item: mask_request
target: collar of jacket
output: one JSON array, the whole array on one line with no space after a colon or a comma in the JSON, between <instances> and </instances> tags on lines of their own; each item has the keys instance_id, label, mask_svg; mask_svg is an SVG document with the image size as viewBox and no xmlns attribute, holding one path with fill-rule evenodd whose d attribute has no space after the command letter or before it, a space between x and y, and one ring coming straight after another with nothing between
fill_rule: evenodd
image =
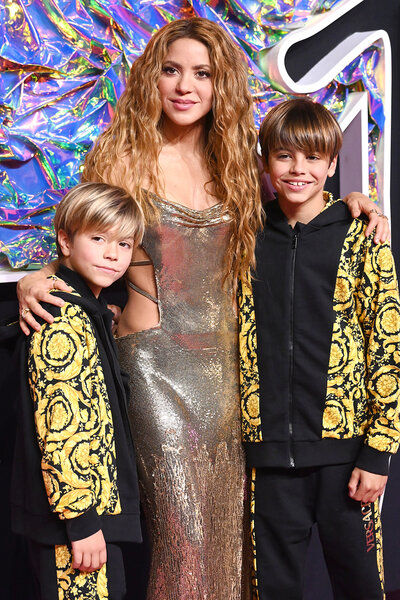
<instances>
[{"instance_id":1,"label":"collar of jacket","mask_svg":"<svg viewBox=\"0 0 400 600\"><path fill-rule=\"evenodd\" d=\"M278 199L268 203L265 207L266 216L269 225L291 236L294 230L303 234L319 229L337 222L347 221L352 218L346 205L341 199L334 199L331 193L324 191L324 197L326 204L325 208L313 219L307 224L297 222L294 228L290 227L286 216L282 211L279 205Z\"/></svg>"}]
</instances>

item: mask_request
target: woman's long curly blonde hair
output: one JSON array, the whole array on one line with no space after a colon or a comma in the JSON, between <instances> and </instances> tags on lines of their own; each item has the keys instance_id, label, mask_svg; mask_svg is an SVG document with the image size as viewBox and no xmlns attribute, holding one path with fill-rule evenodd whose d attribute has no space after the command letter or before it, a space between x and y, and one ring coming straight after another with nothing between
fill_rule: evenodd
<instances>
[{"instance_id":1,"label":"woman's long curly blonde hair","mask_svg":"<svg viewBox=\"0 0 400 600\"><path fill-rule=\"evenodd\" d=\"M187 38L197 40L207 47L210 59L213 84L213 105L206 132L205 161L215 188L215 194L231 217L231 233L226 256L225 279L231 279L235 288L239 275L247 281L249 268L254 265L255 234L262 222L262 213L256 151L257 134L254 123L252 99L248 88L247 73L243 54L222 27L206 19L196 17L171 22L155 33L147 45L142 55L133 64L126 88L119 100L110 126L99 138L85 160L83 175L83 181L100 181L122 187L139 200L148 224L157 216L150 197L142 187L144 180L149 189L159 194L163 193L158 163L159 154L162 147L162 108L157 86L169 45L178 39Z\"/></svg>"}]
</instances>

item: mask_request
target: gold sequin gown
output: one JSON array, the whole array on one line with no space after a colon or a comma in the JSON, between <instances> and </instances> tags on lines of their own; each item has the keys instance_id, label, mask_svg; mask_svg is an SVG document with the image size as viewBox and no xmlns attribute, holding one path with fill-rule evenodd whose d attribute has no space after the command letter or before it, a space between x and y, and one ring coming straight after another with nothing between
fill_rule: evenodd
<instances>
[{"instance_id":1,"label":"gold sequin gown","mask_svg":"<svg viewBox=\"0 0 400 600\"><path fill-rule=\"evenodd\" d=\"M143 245L154 266L159 301L160 323L158 327L118 338L121 367L130 374L131 385L130 419L136 450L145 511L152 544L152 560L147 600L242 600L249 597L249 577L244 567L248 533L244 522L245 468L240 438L237 335L237 327L230 294L221 287L224 255L227 247L229 224L219 205L202 211L189 209L153 196L160 211L160 223L147 231Z\"/></svg>"}]
</instances>

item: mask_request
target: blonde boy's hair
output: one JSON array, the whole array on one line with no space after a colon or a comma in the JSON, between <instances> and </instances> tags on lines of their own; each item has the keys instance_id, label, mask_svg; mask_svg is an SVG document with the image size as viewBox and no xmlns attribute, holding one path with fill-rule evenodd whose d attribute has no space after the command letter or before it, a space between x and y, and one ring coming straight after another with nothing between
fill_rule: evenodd
<instances>
[{"instance_id":1,"label":"blonde boy's hair","mask_svg":"<svg viewBox=\"0 0 400 600\"><path fill-rule=\"evenodd\" d=\"M103 231L113 230L120 238L133 237L136 246L141 243L144 232L145 225L143 213L139 204L126 191L121 188L102 183L80 183L70 190L61 201L57 208L54 220L54 226L57 239L59 230L64 230L71 241L76 233L96 229ZM57 240L57 251L60 258L64 257Z\"/></svg>"},{"instance_id":2,"label":"blonde boy's hair","mask_svg":"<svg viewBox=\"0 0 400 600\"><path fill-rule=\"evenodd\" d=\"M318 152L333 160L338 154L342 145L342 133L339 125L332 113L322 105L307 98L295 98L275 105L267 114L260 128L259 139L263 157L267 163L270 152L282 149L293 149L310 153Z\"/></svg>"}]
</instances>

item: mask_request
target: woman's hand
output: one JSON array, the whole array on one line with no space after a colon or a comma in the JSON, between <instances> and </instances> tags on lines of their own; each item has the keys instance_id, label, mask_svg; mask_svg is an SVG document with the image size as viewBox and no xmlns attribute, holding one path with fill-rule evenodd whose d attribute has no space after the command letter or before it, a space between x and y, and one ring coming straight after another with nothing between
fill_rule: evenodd
<instances>
[{"instance_id":1,"label":"woman's hand","mask_svg":"<svg viewBox=\"0 0 400 600\"><path fill-rule=\"evenodd\" d=\"M36 320L33 315L40 317L51 324L54 320L51 314L44 309L39 302L46 302L61 307L65 301L48 292L53 289L69 292L71 288L62 280L55 277L47 267L37 272L29 274L22 278L17 285L17 294L19 303L20 321L20 326L25 335L29 335L30 331L30 327L38 332L40 325Z\"/></svg>"},{"instance_id":2,"label":"woman's hand","mask_svg":"<svg viewBox=\"0 0 400 600\"><path fill-rule=\"evenodd\" d=\"M378 206L365 195L357 192L352 192L343 199L347 205L353 218L359 217L361 213L365 214L369 217L369 222L365 232L365 236L368 237L376 227L374 238L374 243L382 243L386 241L390 241L390 230L387 217L380 211Z\"/></svg>"}]
</instances>

